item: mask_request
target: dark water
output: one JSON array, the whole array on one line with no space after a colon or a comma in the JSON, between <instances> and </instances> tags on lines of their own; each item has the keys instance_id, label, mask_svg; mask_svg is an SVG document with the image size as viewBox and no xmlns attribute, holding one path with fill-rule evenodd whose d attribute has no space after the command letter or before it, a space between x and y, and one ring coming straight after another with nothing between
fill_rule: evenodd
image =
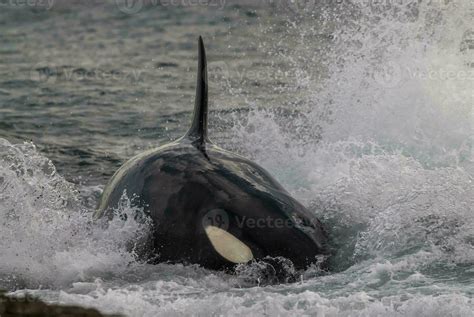
<instances>
[{"instance_id":1,"label":"dark water","mask_svg":"<svg viewBox=\"0 0 474 317\"><path fill-rule=\"evenodd\" d=\"M178 315L224 315L421 316L472 316L474 285L473 91L472 44L472 5L467 1L342 1L338 2L232 1L176 6L157 1L132 2L141 6L124 7L123 1L56 1L49 4L0 1L0 219L0 287L20 293L27 290L53 302L74 303L135 316ZM127 250L126 242L147 229L132 221L112 223L106 230L90 223L90 215L107 180L121 164L134 155L180 137L188 129L194 96L197 36L203 35L208 49L211 105L210 136L220 146L247 156L265 167L294 195L321 218L330 232L336 254L333 260L335 272L328 274L310 270L303 273L301 283L253 288L245 282L253 267L245 268L241 275L230 276L193 267L139 264ZM133 212L133 207L124 202L122 212Z\"/></svg>"},{"instance_id":2,"label":"dark water","mask_svg":"<svg viewBox=\"0 0 474 317\"><path fill-rule=\"evenodd\" d=\"M122 14L113 2L107 5L71 4L66 2L55 5L50 11L34 8L15 8L5 7L2 11L2 92L2 137L15 141L32 140L45 155L51 158L62 174L70 178L84 176L102 182L119 166L121 162L139 149L152 144L157 145L179 136L185 129L188 122L193 99L196 38L198 34L203 34L209 42L209 48L220 61L224 51L230 56L242 53L235 50L223 51L227 41L214 41L215 35L211 33L217 24L227 25L238 24L244 13L207 12L200 8L151 7L136 15Z\"/></svg>"}]
</instances>

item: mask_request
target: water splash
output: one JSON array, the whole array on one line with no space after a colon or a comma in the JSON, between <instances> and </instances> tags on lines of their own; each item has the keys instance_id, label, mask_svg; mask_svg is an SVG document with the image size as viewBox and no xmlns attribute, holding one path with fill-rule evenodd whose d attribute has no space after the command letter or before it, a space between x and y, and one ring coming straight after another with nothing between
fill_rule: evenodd
<instances>
[{"instance_id":1,"label":"water splash","mask_svg":"<svg viewBox=\"0 0 474 317\"><path fill-rule=\"evenodd\" d=\"M462 49L472 14L468 4L462 1L428 2L399 1L383 3L343 3L338 7L325 8L308 16L298 16L289 20L287 32L277 44L292 43L285 50L264 43L261 47L274 57L285 58L304 75L287 82L287 94L298 93L288 105L291 121L277 109L254 109L247 114L243 123L234 125L232 134L243 143L233 145L234 149L251 157L268 169L299 199L309 206L325 223L332 237L334 250L333 270L346 272L345 281L353 273L361 279L358 287L380 289L389 285L388 293L411 287L411 281L418 279L427 284L450 280L472 280L473 276L469 268L474 262L474 216L473 155L472 76L474 72ZM448 292L449 287L444 285L439 292ZM326 40L314 41L324 35Z\"/></svg>"},{"instance_id":2,"label":"water splash","mask_svg":"<svg viewBox=\"0 0 474 317\"><path fill-rule=\"evenodd\" d=\"M119 274L127 269L127 265L135 262L134 255L127 250L126 241L137 238L138 233L143 230L142 225L131 220L124 222L120 220L111 222L107 228L98 224L93 223L90 213L81 203L79 189L58 175L53 164L38 152L33 144L27 143L14 145L5 140L0 139L0 152L0 229L0 288L14 289L24 287L58 287L66 285L72 281L83 280L103 274ZM136 210L128 204L124 204L120 211L127 214L134 214Z\"/></svg>"}]
</instances>

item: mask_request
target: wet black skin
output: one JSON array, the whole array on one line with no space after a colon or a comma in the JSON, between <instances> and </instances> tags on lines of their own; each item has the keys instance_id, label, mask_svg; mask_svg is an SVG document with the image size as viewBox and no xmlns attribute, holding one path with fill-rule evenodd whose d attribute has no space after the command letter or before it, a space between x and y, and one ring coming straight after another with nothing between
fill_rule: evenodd
<instances>
[{"instance_id":1,"label":"wet black skin","mask_svg":"<svg viewBox=\"0 0 474 317\"><path fill-rule=\"evenodd\" d=\"M214 269L231 268L234 264L221 257L214 249L203 229L203 224L215 221L218 226L225 229L248 246L256 259L268 256L282 256L291 260L297 268L304 268L315 261L316 256L325 253L325 236L320 223L308 210L294 199L263 169L254 163L240 156L230 153L208 143L204 151L197 148L188 140L183 140L177 143L166 146L133 161L131 166L125 166L126 172L117 182L113 190L103 204L109 208L116 207L125 189L129 197L140 197L135 203L147 210L155 226L153 234L153 253L159 255L158 261L197 263L207 268ZM224 211L228 218L219 223L220 218L212 219L217 214L209 212L217 209L222 211L217 213L221 217Z\"/></svg>"},{"instance_id":2,"label":"wet black skin","mask_svg":"<svg viewBox=\"0 0 474 317\"><path fill-rule=\"evenodd\" d=\"M219 270L233 268L235 264L221 256L215 249L205 232L205 226L211 224L225 230L250 248L255 259L261 259L268 256L275 257L284 257L292 261L296 268L305 268L316 261L316 257L326 253L326 235L318 219L302 205L290 196L287 191L262 168L256 164L238 155L233 154L214 145L207 137L207 83L206 60L202 38L199 42L199 66L197 92L194 120L191 128L185 136L178 141L135 157L118 170L105 190L96 216L101 217L105 215L112 216L111 210L117 207L124 192L131 198L134 204L146 210L153 224L151 243L141 254L154 262L191 263L200 265L206 268Z\"/></svg>"}]
</instances>

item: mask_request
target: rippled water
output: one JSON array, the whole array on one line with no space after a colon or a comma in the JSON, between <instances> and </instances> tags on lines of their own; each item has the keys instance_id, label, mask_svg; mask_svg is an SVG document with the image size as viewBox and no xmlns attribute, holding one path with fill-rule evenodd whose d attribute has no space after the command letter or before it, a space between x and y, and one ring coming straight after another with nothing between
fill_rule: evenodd
<instances>
[{"instance_id":1,"label":"rippled water","mask_svg":"<svg viewBox=\"0 0 474 317\"><path fill-rule=\"evenodd\" d=\"M121 1L81 1L55 1L51 7L21 5L17 2L1 2L0 21L0 287L20 295L26 291L52 302L80 304L132 316L182 315L239 315L402 316L471 316L474 309L474 193L472 28L473 7L468 1L325 1L290 3L279 1L226 1L224 6L175 6L147 0L142 7L123 7ZM180 137L189 125L193 101L196 61L196 38L203 34L208 48L211 91L210 137L221 146L249 157L268 169L289 191L321 218L330 233L334 253L329 274L308 269L295 284L260 286L247 283L246 274L228 275L192 266L138 264L126 245L148 229L142 223L114 221L107 228L90 220L105 182L130 156ZM121 212L134 213L133 207L125 200Z\"/></svg>"}]
</instances>

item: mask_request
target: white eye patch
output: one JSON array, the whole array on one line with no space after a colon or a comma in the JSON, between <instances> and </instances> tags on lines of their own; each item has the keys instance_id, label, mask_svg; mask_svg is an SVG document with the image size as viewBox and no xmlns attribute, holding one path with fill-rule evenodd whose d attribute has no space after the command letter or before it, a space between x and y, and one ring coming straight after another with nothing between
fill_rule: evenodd
<instances>
[{"instance_id":1,"label":"white eye patch","mask_svg":"<svg viewBox=\"0 0 474 317\"><path fill-rule=\"evenodd\" d=\"M204 229L212 245L217 252L224 258L229 261L237 264L242 263L246 263L253 259L253 254L250 248L234 236L226 231L218 227L212 226L208 226Z\"/></svg>"}]
</instances>

